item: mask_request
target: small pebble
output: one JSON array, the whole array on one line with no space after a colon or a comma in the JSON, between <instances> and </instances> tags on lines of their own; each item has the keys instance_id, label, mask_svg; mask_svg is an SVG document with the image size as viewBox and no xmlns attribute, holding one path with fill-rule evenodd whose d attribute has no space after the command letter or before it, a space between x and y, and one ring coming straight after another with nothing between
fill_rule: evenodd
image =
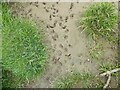
<instances>
[{"instance_id":1,"label":"small pebble","mask_svg":"<svg viewBox=\"0 0 120 90\"><path fill-rule=\"evenodd\" d=\"M90 61L90 59L87 59L87 61Z\"/></svg>"}]
</instances>

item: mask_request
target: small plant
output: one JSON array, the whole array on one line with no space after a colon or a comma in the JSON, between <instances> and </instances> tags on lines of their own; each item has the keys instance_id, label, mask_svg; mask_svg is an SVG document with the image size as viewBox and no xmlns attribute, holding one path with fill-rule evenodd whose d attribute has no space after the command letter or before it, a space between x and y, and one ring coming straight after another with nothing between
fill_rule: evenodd
<instances>
[{"instance_id":1,"label":"small plant","mask_svg":"<svg viewBox=\"0 0 120 90\"><path fill-rule=\"evenodd\" d=\"M87 34L92 36L93 38L94 39L99 37L103 37L108 40L111 41L117 40L116 39L116 33L115 29L117 26L117 10L116 10L114 5L111 3L105 2L101 2L103 3L97 3L91 6L85 11L84 16L82 19L81 23L83 28L87 33Z\"/></svg>"},{"instance_id":2,"label":"small plant","mask_svg":"<svg viewBox=\"0 0 120 90\"><path fill-rule=\"evenodd\" d=\"M89 52L89 53L91 57L91 58L95 59L99 59L102 55L103 53L102 49L102 45L98 43L92 48L91 49Z\"/></svg>"},{"instance_id":3,"label":"small plant","mask_svg":"<svg viewBox=\"0 0 120 90\"><path fill-rule=\"evenodd\" d=\"M73 88L77 86L77 87L82 88L103 88L104 84L100 78L95 76L90 73L81 73L83 74L78 73L74 73L70 75L55 81L53 84L53 88L57 88L61 90L61 89L68 90L70 89L68 88Z\"/></svg>"},{"instance_id":4,"label":"small plant","mask_svg":"<svg viewBox=\"0 0 120 90\"><path fill-rule=\"evenodd\" d=\"M104 63L100 65L100 69L99 69L101 73L100 76L104 76L107 77L107 80L103 88L107 88L112 86L110 84L109 86L110 82L112 82L111 84L116 83L115 85L118 87L118 83L119 85L118 81L119 73L120 69L118 63L116 66L115 63L108 63L110 62L106 63L104 65ZM117 80L114 81L113 79L113 82L111 80L112 77L110 76L115 76L113 78Z\"/></svg>"},{"instance_id":5,"label":"small plant","mask_svg":"<svg viewBox=\"0 0 120 90\"><path fill-rule=\"evenodd\" d=\"M113 70L114 69L119 67L119 65L118 64L107 62L109 63L103 63L101 64L99 69L100 73L102 73ZM113 75L118 76L118 71L117 73L113 73Z\"/></svg>"},{"instance_id":6,"label":"small plant","mask_svg":"<svg viewBox=\"0 0 120 90\"><path fill-rule=\"evenodd\" d=\"M19 87L23 86L23 84L36 77L36 76L41 74L44 68L47 56L46 50L46 46L43 43L43 36L42 38L41 34L38 34L39 30L34 23L31 22L17 17L15 18L14 19L10 13L9 6L4 3L3 2L2 9L2 16L3 21L2 32L3 37L2 44L2 69L3 87Z\"/></svg>"}]
</instances>

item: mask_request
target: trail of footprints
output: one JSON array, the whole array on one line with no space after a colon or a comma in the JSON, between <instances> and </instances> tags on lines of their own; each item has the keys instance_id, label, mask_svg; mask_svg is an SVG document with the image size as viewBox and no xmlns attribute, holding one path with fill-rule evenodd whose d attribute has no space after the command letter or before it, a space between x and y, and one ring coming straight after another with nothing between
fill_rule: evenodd
<instances>
[{"instance_id":1,"label":"trail of footprints","mask_svg":"<svg viewBox=\"0 0 120 90\"><path fill-rule=\"evenodd\" d=\"M58 14L59 12L59 11L55 6L55 4L52 4L51 7L47 7L46 3L45 2L41 3L44 5L44 8L46 12L50 12L49 19L49 21L55 21L53 22L55 23L46 25L46 28L52 33L51 36L54 42L57 41L58 37L59 39L59 35L57 34L60 34L56 32L55 28L58 24L59 27L61 27L61 31L64 30L65 34L63 37L65 41L66 43L67 41L68 47L65 47L64 44L60 44L58 45L61 50L58 50L56 53L59 55L55 57L55 55L53 58L54 64L59 63L61 66L62 64L60 60L60 56L61 58L62 54L66 54L64 56L67 58L71 59L71 53L69 53L69 49L67 48L72 48L72 46L69 42L68 44L68 34L69 30L66 24L68 21L68 20L73 18L74 16L74 14L70 14L70 16L68 16L64 17ZM74 6L73 2L72 4L71 2L69 10L73 10L72 9ZM55 48L57 51L56 44L54 48ZM56 6L58 3L59 2L56 2ZM63 53L64 52L66 53Z\"/></svg>"}]
</instances>

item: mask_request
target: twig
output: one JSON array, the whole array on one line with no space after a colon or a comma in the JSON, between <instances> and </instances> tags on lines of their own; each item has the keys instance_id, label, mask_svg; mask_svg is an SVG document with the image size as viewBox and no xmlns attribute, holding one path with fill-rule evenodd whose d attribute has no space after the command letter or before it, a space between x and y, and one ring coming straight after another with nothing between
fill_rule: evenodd
<instances>
[{"instance_id":1,"label":"twig","mask_svg":"<svg viewBox=\"0 0 120 90\"><path fill-rule=\"evenodd\" d=\"M108 79L106 83L103 88L107 88L110 82L111 78L111 74L109 74L108 77Z\"/></svg>"},{"instance_id":2,"label":"twig","mask_svg":"<svg viewBox=\"0 0 120 90\"><path fill-rule=\"evenodd\" d=\"M108 75L112 73L120 71L120 68L115 68L117 69L114 69L110 71L108 71L99 75L103 76Z\"/></svg>"},{"instance_id":3,"label":"twig","mask_svg":"<svg viewBox=\"0 0 120 90\"><path fill-rule=\"evenodd\" d=\"M115 68L117 69L114 69L110 71L108 71L104 73L100 74L100 76L103 76L108 75L108 79L106 83L103 88L104 88L104 89L108 87L109 84L111 79L111 75L112 73L120 71L120 68Z\"/></svg>"}]
</instances>

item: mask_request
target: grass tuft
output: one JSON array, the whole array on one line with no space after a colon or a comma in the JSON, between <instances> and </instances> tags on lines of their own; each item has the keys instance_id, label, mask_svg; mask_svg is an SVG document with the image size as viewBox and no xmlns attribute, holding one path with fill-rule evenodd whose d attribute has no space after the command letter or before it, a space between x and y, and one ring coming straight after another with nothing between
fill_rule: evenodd
<instances>
[{"instance_id":1,"label":"grass tuft","mask_svg":"<svg viewBox=\"0 0 120 90\"><path fill-rule=\"evenodd\" d=\"M3 22L2 33L3 37L2 44L2 56L3 80L3 87L21 87L27 80L27 82L36 76L41 74L44 68L47 56L46 50L46 46L42 43L43 37L37 32L39 31L35 24L27 20L24 20L20 18L13 18L11 14L10 13L9 7L4 2L2 5L2 16Z\"/></svg>"},{"instance_id":2,"label":"grass tuft","mask_svg":"<svg viewBox=\"0 0 120 90\"><path fill-rule=\"evenodd\" d=\"M92 36L94 39L100 37L102 37L110 41L115 41L116 39L116 32L115 27L117 27L117 10L116 10L114 5L111 3L105 2L101 2L103 3L98 3L94 4L87 9L84 14L84 18L83 16L81 23L84 29L87 33L87 34Z\"/></svg>"},{"instance_id":3,"label":"grass tuft","mask_svg":"<svg viewBox=\"0 0 120 90\"><path fill-rule=\"evenodd\" d=\"M119 68L119 64L117 63L118 64L114 63L106 62L108 63L104 63L100 64L100 68L99 69L100 73L104 73L105 72L110 71L116 68ZM118 72L114 73L111 74L114 76L118 76Z\"/></svg>"}]
</instances>

